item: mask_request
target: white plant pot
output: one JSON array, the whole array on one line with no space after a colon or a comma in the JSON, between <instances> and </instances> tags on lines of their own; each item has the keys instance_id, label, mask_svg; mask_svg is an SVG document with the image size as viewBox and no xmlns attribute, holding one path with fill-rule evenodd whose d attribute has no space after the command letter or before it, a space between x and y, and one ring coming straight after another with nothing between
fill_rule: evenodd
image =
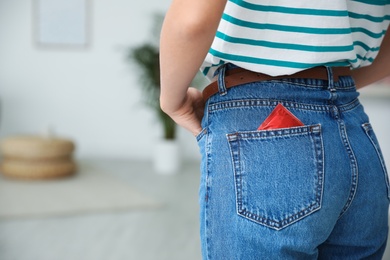
<instances>
[{"instance_id":1,"label":"white plant pot","mask_svg":"<svg viewBox=\"0 0 390 260\"><path fill-rule=\"evenodd\" d=\"M178 141L174 140L161 140L155 143L155 148L153 158L154 169L157 173L162 174L176 174L179 170L181 162L181 157L180 157Z\"/></svg>"}]
</instances>

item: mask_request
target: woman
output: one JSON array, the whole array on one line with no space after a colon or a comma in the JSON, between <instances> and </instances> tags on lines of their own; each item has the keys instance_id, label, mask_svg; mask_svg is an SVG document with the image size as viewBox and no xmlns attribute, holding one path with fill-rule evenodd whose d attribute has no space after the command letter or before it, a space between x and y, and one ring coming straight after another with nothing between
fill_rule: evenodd
<instances>
[{"instance_id":1,"label":"woman","mask_svg":"<svg viewBox=\"0 0 390 260\"><path fill-rule=\"evenodd\" d=\"M308 1L212 0L173 0L164 22L161 37L161 107L169 116L196 136L202 155L202 173L200 189L202 255L204 259L381 259L385 249L388 229L387 219L389 198L388 176L377 140L368 119L358 99L358 89L390 75L390 33L386 34L390 18L390 1ZM213 81L202 93L188 86L199 68Z\"/></svg>"}]
</instances>

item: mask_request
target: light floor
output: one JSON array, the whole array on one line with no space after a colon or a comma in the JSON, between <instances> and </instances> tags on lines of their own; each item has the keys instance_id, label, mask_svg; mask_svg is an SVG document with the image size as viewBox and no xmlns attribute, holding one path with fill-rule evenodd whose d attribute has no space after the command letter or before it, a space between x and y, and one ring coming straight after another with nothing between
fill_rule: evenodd
<instances>
[{"instance_id":1,"label":"light floor","mask_svg":"<svg viewBox=\"0 0 390 260\"><path fill-rule=\"evenodd\" d=\"M199 180L198 165L194 163L183 166L182 173L172 176L156 175L149 164L140 162L112 161L93 160L82 162L82 164L92 164L100 170L105 170L130 183L132 187L163 204L161 208L150 210L140 210L124 212L109 212L97 214L61 217L11 220L0 220L0 260L126 260L139 259L200 260L200 251L197 196Z\"/></svg>"},{"instance_id":2,"label":"light floor","mask_svg":"<svg viewBox=\"0 0 390 260\"><path fill-rule=\"evenodd\" d=\"M150 164L139 162L97 160L82 161L82 163L107 171L128 182L137 190L163 203L163 207L158 209L115 212L50 218L38 218L11 220L0 220L0 260L150 260L201 260L200 251L198 217L198 204L197 199L199 179L198 165L194 163L183 165L181 173L173 176L156 175L153 171ZM383 260L390 260L390 253L388 249Z\"/></svg>"}]
</instances>

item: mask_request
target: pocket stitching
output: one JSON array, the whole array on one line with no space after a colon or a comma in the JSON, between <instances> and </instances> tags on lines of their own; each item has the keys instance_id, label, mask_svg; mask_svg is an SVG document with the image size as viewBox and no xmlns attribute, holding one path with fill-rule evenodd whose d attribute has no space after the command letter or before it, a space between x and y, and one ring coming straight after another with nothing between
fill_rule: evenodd
<instances>
[{"instance_id":1,"label":"pocket stitching","mask_svg":"<svg viewBox=\"0 0 390 260\"><path fill-rule=\"evenodd\" d=\"M312 125L310 126L304 126L285 129L239 132L227 135L230 147L231 156L233 161L235 181L237 214L257 223L267 226L273 229L279 230L284 228L317 211L321 208L323 188L324 171L323 156L323 147L321 131L321 125ZM291 213L284 219L276 220L268 217L260 216L247 210L245 207L245 200L243 194L243 180L241 172L240 157L240 139L264 139L282 137L289 134L296 135L309 135L311 140L312 146L315 153L316 165L317 172L316 176L315 191L314 201L310 205L306 205L305 208L297 212Z\"/></svg>"}]
</instances>

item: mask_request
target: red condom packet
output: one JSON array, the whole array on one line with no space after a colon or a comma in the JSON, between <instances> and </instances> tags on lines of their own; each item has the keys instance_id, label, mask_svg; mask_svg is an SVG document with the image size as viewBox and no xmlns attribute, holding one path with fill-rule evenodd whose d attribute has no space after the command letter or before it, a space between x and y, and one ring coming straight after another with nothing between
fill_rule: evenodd
<instances>
[{"instance_id":1,"label":"red condom packet","mask_svg":"<svg viewBox=\"0 0 390 260\"><path fill-rule=\"evenodd\" d=\"M304 126L304 124L286 108L281 104L278 104L275 108L271 113L259 127L258 130L266 130L284 128L299 126Z\"/></svg>"}]
</instances>

